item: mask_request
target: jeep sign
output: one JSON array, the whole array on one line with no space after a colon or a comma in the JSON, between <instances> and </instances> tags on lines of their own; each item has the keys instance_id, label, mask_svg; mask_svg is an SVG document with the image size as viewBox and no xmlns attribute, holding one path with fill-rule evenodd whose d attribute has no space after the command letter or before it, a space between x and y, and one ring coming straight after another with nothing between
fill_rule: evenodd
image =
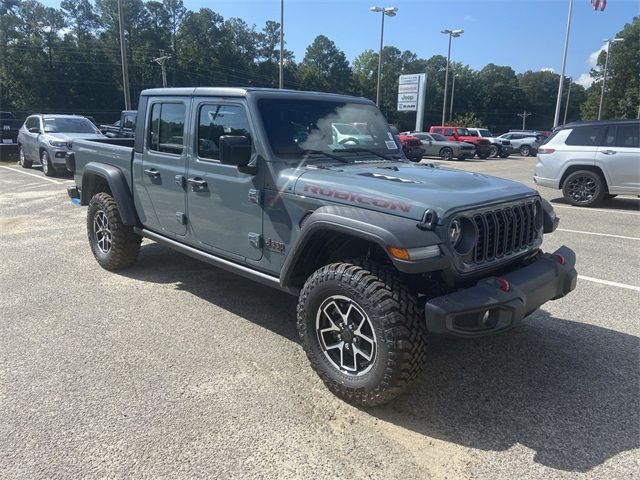
<instances>
[{"instance_id":1,"label":"jeep sign","mask_svg":"<svg viewBox=\"0 0 640 480\"><path fill-rule=\"evenodd\" d=\"M399 79L397 105L397 111L417 111L416 120L416 130L421 130L424 110L424 98L426 90L426 74L410 74L408 75L401 75Z\"/></svg>"}]
</instances>

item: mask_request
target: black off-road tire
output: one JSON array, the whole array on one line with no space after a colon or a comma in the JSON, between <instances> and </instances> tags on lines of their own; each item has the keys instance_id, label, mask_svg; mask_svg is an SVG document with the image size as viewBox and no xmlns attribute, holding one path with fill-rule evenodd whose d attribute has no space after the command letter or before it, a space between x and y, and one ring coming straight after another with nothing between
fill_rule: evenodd
<instances>
[{"instance_id":1,"label":"black off-road tire","mask_svg":"<svg viewBox=\"0 0 640 480\"><path fill-rule=\"evenodd\" d=\"M569 175L565 180L562 187L563 196L571 205L586 207L593 207L600 203L605 197L607 193L607 186L605 181L600 174L589 170L579 170ZM580 198L580 186L581 182L584 186L582 190L585 198Z\"/></svg>"},{"instance_id":2,"label":"black off-road tire","mask_svg":"<svg viewBox=\"0 0 640 480\"><path fill-rule=\"evenodd\" d=\"M351 403L363 406L376 406L389 401L404 391L417 376L424 362L426 347L426 327L422 308L416 298L392 268L380 266L367 261L352 263L336 263L324 266L311 275L306 282L300 294L297 310L297 325L300 338L312 367L331 391L339 397ZM343 296L357 303L367 315L375 335L376 351L368 370L359 376L346 373L328 359L321 345L316 328L316 318L319 309L331 296Z\"/></svg>"},{"instance_id":3,"label":"black off-road tire","mask_svg":"<svg viewBox=\"0 0 640 480\"><path fill-rule=\"evenodd\" d=\"M132 227L123 224L116 202L108 193L101 192L94 195L89 204L87 214L87 231L89 243L93 254L100 266L107 270L117 270L131 266L136 260L139 252L142 238L134 232ZM99 236L96 229L96 216L108 220L108 227L110 234L110 249L103 248L98 242Z\"/></svg>"},{"instance_id":4,"label":"black off-road tire","mask_svg":"<svg viewBox=\"0 0 640 480\"><path fill-rule=\"evenodd\" d=\"M21 145L19 147L19 163L22 168L28 169L32 168L32 161L28 160L27 159L24 153L24 151Z\"/></svg>"}]
</instances>

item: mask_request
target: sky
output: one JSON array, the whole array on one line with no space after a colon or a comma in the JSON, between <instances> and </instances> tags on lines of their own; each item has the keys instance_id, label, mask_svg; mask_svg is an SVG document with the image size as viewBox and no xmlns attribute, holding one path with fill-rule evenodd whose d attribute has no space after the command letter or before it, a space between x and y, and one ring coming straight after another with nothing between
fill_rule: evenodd
<instances>
[{"instance_id":1,"label":"sky","mask_svg":"<svg viewBox=\"0 0 640 480\"><path fill-rule=\"evenodd\" d=\"M516 72L548 69L560 73L569 0L389 0L384 3L373 3L381 0L284 0L285 10L284 28L286 47L294 52L297 61L302 60L307 47L317 35L323 34L335 42L351 61L365 49L379 49L380 31L380 15L368 11L371 5L398 7L397 17L385 19L384 44L415 52L419 57L428 58L435 54L447 55L448 37L439 32L444 28L455 29L462 28L465 32L462 36L453 40L451 58L479 69L489 63L511 66ZM605 12L595 12L589 0L574 0L573 14L566 74L585 86L589 85L589 69L594 66L604 39L612 37L636 16L640 15L640 2L636 0L608 0ZM225 17L238 17L260 30L267 20L280 21L280 0L183 0L186 7L192 10L208 7ZM45 4L58 7L60 0L40 0Z\"/></svg>"}]
</instances>

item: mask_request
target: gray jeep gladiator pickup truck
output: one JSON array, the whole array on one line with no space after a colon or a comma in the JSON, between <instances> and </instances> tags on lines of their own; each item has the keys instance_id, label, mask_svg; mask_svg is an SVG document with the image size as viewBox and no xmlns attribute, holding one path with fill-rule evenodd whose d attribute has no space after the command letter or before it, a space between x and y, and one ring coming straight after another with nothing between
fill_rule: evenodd
<instances>
[{"instance_id":1,"label":"gray jeep gladiator pickup truck","mask_svg":"<svg viewBox=\"0 0 640 480\"><path fill-rule=\"evenodd\" d=\"M209 263L298 296L297 329L310 363L331 391L350 402L368 406L384 403L399 394L416 376L425 357L426 339L432 334L475 337L509 330L547 301L561 298L576 287L574 251L564 246L552 254L540 251L544 233L552 232L559 222L551 206L535 191L521 184L477 173L409 162L403 155L383 115L370 100L340 95L251 88L175 88L146 90L140 95L135 139L76 140L66 162L77 183L67 191L73 202L87 206L88 242L97 261L104 269L115 270L134 264L143 236ZM356 124L362 136L338 138L332 124Z\"/></svg>"}]
</instances>

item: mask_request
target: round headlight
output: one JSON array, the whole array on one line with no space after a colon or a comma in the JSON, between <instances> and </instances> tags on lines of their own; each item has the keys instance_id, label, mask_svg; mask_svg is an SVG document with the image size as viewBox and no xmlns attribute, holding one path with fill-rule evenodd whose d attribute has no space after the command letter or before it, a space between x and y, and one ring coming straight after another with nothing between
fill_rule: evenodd
<instances>
[{"instance_id":1,"label":"round headlight","mask_svg":"<svg viewBox=\"0 0 640 480\"><path fill-rule=\"evenodd\" d=\"M451 222L449 230L449 237L451 244L454 248L458 245L462 237L462 224L460 220L456 218Z\"/></svg>"}]
</instances>

